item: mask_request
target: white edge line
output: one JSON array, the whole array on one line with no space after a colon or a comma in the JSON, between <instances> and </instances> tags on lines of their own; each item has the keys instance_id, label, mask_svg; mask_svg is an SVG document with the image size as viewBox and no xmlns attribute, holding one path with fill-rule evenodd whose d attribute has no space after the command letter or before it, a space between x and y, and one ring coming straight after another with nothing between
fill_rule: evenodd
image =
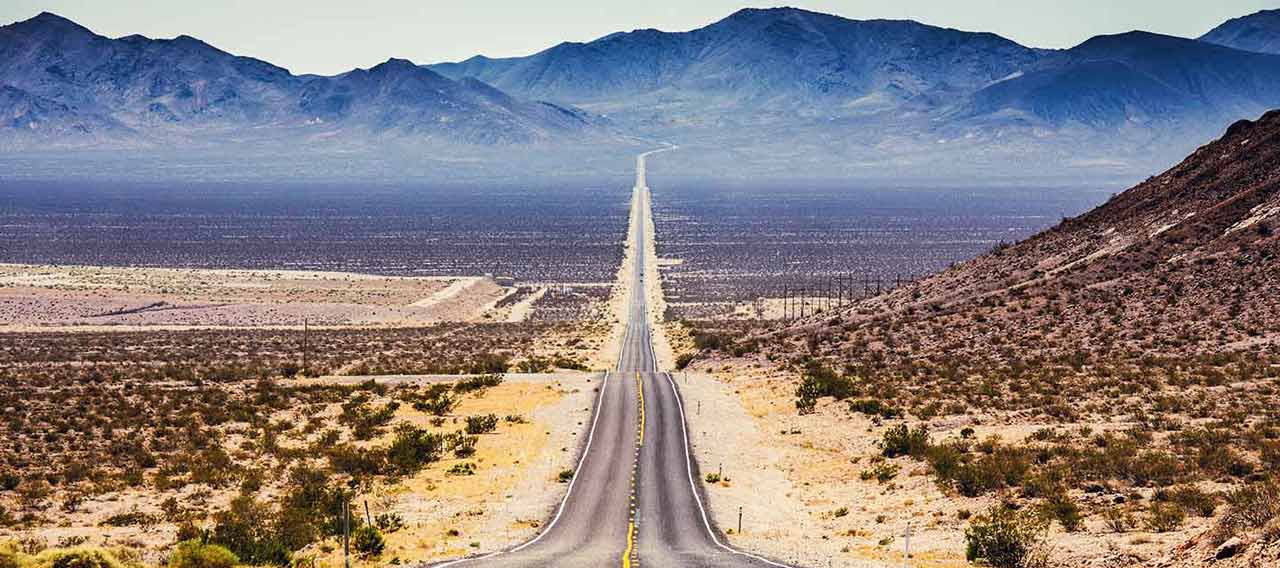
<instances>
[{"instance_id":1,"label":"white edge line","mask_svg":"<svg viewBox=\"0 0 1280 568\"><path fill-rule=\"evenodd\" d=\"M687 430L682 401L678 390L670 373L664 373L670 385L677 402L680 414L686 461L686 467L691 488L702 517L703 522L708 534L714 543L721 548L731 553L747 557L780 568L793 568L787 565L778 563L759 556L732 548L720 542L711 527L706 510L702 502L692 474L692 462L689 447Z\"/></svg>"},{"instance_id":2,"label":"white edge line","mask_svg":"<svg viewBox=\"0 0 1280 568\"><path fill-rule=\"evenodd\" d=\"M497 551L481 556L450 561L441 564L427 565L436 568L444 568L464 563L484 560L505 554L517 552L536 543L552 530L561 517L571 496L579 474L589 454L599 419L603 411L603 399L609 383L609 378L612 373L606 372L597 400L595 413L589 433L587 442L566 492L555 515L546 528L532 539L520 545L510 549Z\"/></svg>"}]
</instances>

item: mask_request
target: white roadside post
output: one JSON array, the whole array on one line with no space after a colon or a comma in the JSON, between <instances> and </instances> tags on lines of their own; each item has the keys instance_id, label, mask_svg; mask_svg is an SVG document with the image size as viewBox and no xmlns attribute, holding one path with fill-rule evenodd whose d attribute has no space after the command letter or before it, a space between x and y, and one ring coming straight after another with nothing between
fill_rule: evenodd
<instances>
[{"instance_id":1,"label":"white roadside post","mask_svg":"<svg viewBox=\"0 0 1280 568\"><path fill-rule=\"evenodd\" d=\"M904 568L909 568L910 560L910 547L911 527L908 522L904 534L904 553L903 564Z\"/></svg>"}]
</instances>

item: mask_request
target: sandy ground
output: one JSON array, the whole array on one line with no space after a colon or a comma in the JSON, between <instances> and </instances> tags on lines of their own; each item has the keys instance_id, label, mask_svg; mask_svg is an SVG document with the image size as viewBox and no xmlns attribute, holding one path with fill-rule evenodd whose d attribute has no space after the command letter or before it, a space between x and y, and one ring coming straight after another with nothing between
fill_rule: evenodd
<instances>
[{"instance_id":1,"label":"sandy ground","mask_svg":"<svg viewBox=\"0 0 1280 568\"><path fill-rule=\"evenodd\" d=\"M633 291L631 286L634 276L634 262L637 252L630 237L638 220L639 209L636 205L637 194L633 192L627 233L623 236L624 252L622 263L617 273L614 286L607 303L605 315L609 328L593 367L598 368L613 369L617 363L625 330L626 313Z\"/></svg>"},{"instance_id":2,"label":"sandy ground","mask_svg":"<svg viewBox=\"0 0 1280 568\"><path fill-rule=\"evenodd\" d=\"M394 486L376 488L369 498L370 506L379 505L403 516L407 528L387 535L388 547L377 564L382 565L399 561L428 562L488 552L509 547L532 538L563 498L567 485L556 482L558 472L574 468L602 375L567 374L563 375L510 375L502 385L487 392L483 397L468 400L455 413L460 416L493 413L503 416L519 413L529 421L525 424L502 423L496 433L482 436L476 455L464 460L450 458L434 464L414 477ZM460 461L477 464L475 476L450 476L446 472ZM342 566L340 549L322 558L322 566ZM427 416L405 416L409 420L429 428ZM460 428L461 424L446 424L445 428Z\"/></svg>"},{"instance_id":3,"label":"sandy ground","mask_svg":"<svg viewBox=\"0 0 1280 568\"><path fill-rule=\"evenodd\" d=\"M675 354L671 347L672 343L668 335L667 328L663 323L667 307L662 287L661 269L669 264L658 257L656 250L656 230L653 215L648 215L644 227L646 248L643 252L646 272L650 276L646 279L644 292L648 304L655 355L659 369L671 369L675 367ZM651 210L650 195L646 192L642 197L645 201L642 205L646 211Z\"/></svg>"},{"instance_id":4,"label":"sandy ground","mask_svg":"<svg viewBox=\"0 0 1280 568\"><path fill-rule=\"evenodd\" d=\"M533 314L533 307L536 302L544 297L548 291L548 287L540 287L537 291L527 297L512 305L506 318L507 323L516 323L525 321Z\"/></svg>"},{"instance_id":5,"label":"sandy ground","mask_svg":"<svg viewBox=\"0 0 1280 568\"><path fill-rule=\"evenodd\" d=\"M366 500L373 516L393 510L404 518L405 528L385 535L389 545L378 563L384 565L397 557L403 560L439 560L509 546L532 537L562 499L567 486L556 481L558 471L574 468L602 376L595 373L509 375L503 383L478 395L466 395L444 424L431 426L429 416L402 404L393 422L409 422L434 431L449 432L463 428L465 416L493 413L501 417L517 414L526 420L522 424L500 419L496 432L480 436L475 455L463 461L450 456L394 486L375 484L374 489L359 496L356 508L362 512ZM88 497L75 513L50 510L59 521L26 532L0 528L0 539L35 536L56 547L71 537L86 537L88 545L125 546L140 550L152 565L159 561L174 542L176 527L170 523L119 527L103 526L103 519L135 509L159 517L161 501L171 496L187 506L204 502L210 511L224 508L237 491L234 485L220 490L194 483L176 491L126 490ZM321 566L342 566L340 550L331 539L301 552L302 556L316 555ZM462 461L476 464L475 476L447 475L449 468ZM427 383L444 377L377 379L382 383ZM295 410L286 410L273 415L272 420L299 420ZM385 445L391 441L393 427L380 438L363 444ZM239 434L231 434L225 442L232 448L244 440ZM335 403L322 412L333 417L340 411ZM302 444L291 438L281 438L282 445ZM345 377L332 382L351 382Z\"/></svg>"},{"instance_id":6,"label":"sandy ground","mask_svg":"<svg viewBox=\"0 0 1280 568\"><path fill-rule=\"evenodd\" d=\"M304 319L316 326L363 325L421 325L441 322L500 321L508 318L507 310L496 310L494 306L513 290L501 287L486 278L387 277L335 272L212 270L62 266L0 265L0 329L26 331L64 328L177 327L263 327L300 325Z\"/></svg>"},{"instance_id":7,"label":"sandy ground","mask_svg":"<svg viewBox=\"0 0 1280 568\"><path fill-rule=\"evenodd\" d=\"M722 470L730 481L706 487L712 513L734 546L807 566L901 566L906 527L911 526L911 567L965 567L962 512L979 513L995 503L995 494L973 499L944 493L927 474L927 465L905 457L886 461L901 470L889 483L861 479L861 473L874 465L882 432L890 423L878 424L827 399L813 415L800 416L794 409L794 382L788 377L769 374L759 362L750 366L710 367L711 373L675 373L685 401L694 449L704 475ZM1100 515L1087 516L1081 531L1068 534L1055 524L1049 536L1051 557L1062 566L1103 566L1127 557L1156 558L1209 526L1206 519L1190 516L1182 530L1166 533L1109 531ZM972 427L978 440L995 434L1006 440L1021 440L1045 426L1072 427L985 418L930 422L931 435L936 439L955 437L963 427ZM1088 424L1096 432L1125 429L1129 424ZM736 534L738 508L743 507L743 534Z\"/></svg>"}]
</instances>

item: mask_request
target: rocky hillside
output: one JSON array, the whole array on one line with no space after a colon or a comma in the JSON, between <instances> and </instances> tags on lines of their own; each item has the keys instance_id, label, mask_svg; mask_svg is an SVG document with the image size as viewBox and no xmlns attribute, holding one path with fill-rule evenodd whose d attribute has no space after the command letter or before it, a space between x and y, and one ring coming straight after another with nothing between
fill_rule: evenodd
<instances>
[{"instance_id":1,"label":"rocky hillside","mask_svg":"<svg viewBox=\"0 0 1280 568\"><path fill-rule=\"evenodd\" d=\"M1238 121L1220 139L1201 148L1177 166L1117 196L1096 209L1023 242L1002 248L870 304L848 318L886 332L894 321L921 318L943 324L944 333L919 337L926 349L1000 356L1006 345L1055 353L1186 355L1219 353L1225 350L1273 350L1280 341L1280 320L1274 317L1280 307L1280 270L1276 270L1280 247L1280 111L1272 111L1256 122Z\"/></svg>"},{"instance_id":2,"label":"rocky hillside","mask_svg":"<svg viewBox=\"0 0 1280 568\"><path fill-rule=\"evenodd\" d=\"M891 293L797 322L704 322L694 327L694 343L704 348L689 367L719 375L747 400L767 401L792 432L835 431L863 444L840 455L844 462L878 464L861 479L907 471L926 476L943 492L943 507L920 510L919 517L945 518L947 507L988 511L951 530L972 546L972 531L1003 511L1024 511L1029 547L1047 546L1051 567L1269 567L1280 561L1280 317L1280 110L1253 121L1242 121L1168 171L1114 197L1105 204L1020 243L1011 244ZM916 499L920 493L889 484L878 500ZM857 479L821 480L825 484L857 484Z\"/></svg>"}]
</instances>

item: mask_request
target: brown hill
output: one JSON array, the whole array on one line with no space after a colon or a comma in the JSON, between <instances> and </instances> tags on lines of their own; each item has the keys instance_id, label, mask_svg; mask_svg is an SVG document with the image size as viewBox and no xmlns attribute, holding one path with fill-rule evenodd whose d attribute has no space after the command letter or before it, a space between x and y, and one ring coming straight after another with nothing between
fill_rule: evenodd
<instances>
[{"instance_id":1,"label":"brown hill","mask_svg":"<svg viewBox=\"0 0 1280 568\"><path fill-rule=\"evenodd\" d=\"M902 467L920 467L964 510L986 507L992 498L1051 516L1055 563L1062 566L1255 566L1280 560L1280 510L1275 473L1280 466L1280 227L1280 110L1253 122L1243 121L1175 167L1050 230L841 312L756 332L731 327L765 324L706 323L694 332L697 344L711 347L693 362L694 368L715 373L749 400L794 395L797 406L768 426L794 428L797 411L811 428L843 432L885 452L853 450L839 457L854 463L895 458ZM936 517L945 510L918 510Z\"/></svg>"},{"instance_id":2,"label":"brown hill","mask_svg":"<svg viewBox=\"0 0 1280 568\"><path fill-rule=\"evenodd\" d=\"M850 321L865 321L876 327L912 319L913 315L946 322L949 330L920 340L952 352L980 352L1006 343L1060 355L1073 352L1184 355L1273 346L1279 339L1280 274L1276 262L1280 241L1274 233L1280 217L1280 111L1274 110L1256 122L1242 121L1232 126L1221 139L1201 148L1176 167L1118 195L1100 207L1023 242L997 250L864 307ZM963 344L943 345L948 340L963 339Z\"/></svg>"}]
</instances>

